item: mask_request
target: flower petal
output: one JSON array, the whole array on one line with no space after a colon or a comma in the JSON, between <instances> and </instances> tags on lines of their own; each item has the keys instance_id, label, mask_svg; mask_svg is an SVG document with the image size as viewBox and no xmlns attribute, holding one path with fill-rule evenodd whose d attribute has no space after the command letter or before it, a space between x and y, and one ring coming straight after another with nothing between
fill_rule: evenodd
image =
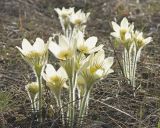
<instances>
[{"instance_id":1,"label":"flower petal","mask_svg":"<svg viewBox=\"0 0 160 128\"><path fill-rule=\"evenodd\" d=\"M96 44L98 39L96 38L98 37L93 36L91 37L89 37L85 42L87 46L88 48L89 46L89 50L90 49L94 48Z\"/></svg>"},{"instance_id":2,"label":"flower petal","mask_svg":"<svg viewBox=\"0 0 160 128\"><path fill-rule=\"evenodd\" d=\"M143 32L140 32L137 36L138 41L139 40L142 40L143 38Z\"/></svg>"},{"instance_id":3,"label":"flower petal","mask_svg":"<svg viewBox=\"0 0 160 128\"><path fill-rule=\"evenodd\" d=\"M114 72L114 70L110 68L107 72L106 75L107 75Z\"/></svg>"},{"instance_id":4,"label":"flower petal","mask_svg":"<svg viewBox=\"0 0 160 128\"><path fill-rule=\"evenodd\" d=\"M121 25L121 28L127 29L128 31L128 28L129 24L127 19L128 18L124 17L121 22L120 27Z\"/></svg>"},{"instance_id":5,"label":"flower petal","mask_svg":"<svg viewBox=\"0 0 160 128\"><path fill-rule=\"evenodd\" d=\"M107 73L109 69L110 69L114 62L114 58L113 57L109 57L105 59L103 65L104 68Z\"/></svg>"},{"instance_id":6,"label":"flower petal","mask_svg":"<svg viewBox=\"0 0 160 128\"><path fill-rule=\"evenodd\" d=\"M58 58L58 54L62 51L61 47L54 42L52 41L50 41L49 44L49 49L55 56L56 57Z\"/></svg>"},{"instance_id":7,"label":"flower petal","mask_svg":"<svg viewBox=\"0 0 160 128\"><path fill-rule=\"evenodd\" d=\"M61 10L58 8L53 9L56 11L59 16L61 14Z\"/></svg>"},{"instance_id":8,"label":"flower petal","mask_svg":"<svg viewBox=\"0 0 160 128\"><path fill-rule=\"evenodd\" d=\"M128 31L125 35L125 40L130 40L131 39L131 35Z\"/></svg>"},{"instance_id":9,"label":"flower petal","mask_svg":"<svg viewBox=\"0 0 160 128\"><path fill-rule=\"evenodd\" d=\"M102 49L104 45L102 44L100 44L100 45L96 47L89 51L89 54L91 54L98 51L102 50Z\"/></svg>"},{"instance_id":10,"label":"flower petal","mask_svg":"<svg viewBox=\"0 0 160 128\"><path fill-rule=\"evenodd\" d=\"M58 76L64 78L62 79L67 79L68 77L66 72L64 68L62 67L60 67L57 72L57 74Z\"/></svg>"},{"instance_id":11,"label":"flower petal","mask_svg":"<svg viewBox=\"0 0 160 128\"><path fill-rule=\"evenodd\" d=\"M25 52L29 52L33 50L33 48L29 41L28 40L24 38L22 42L22 48Z\"/></svg>"},{"instance_id":12,"label":"flower petal","mask_svg":"<svg viewBox=\"0 0 160 128\"><path fill-rule=\"evenodd\" d=\"M36 38L36 40L33 46L35 51L40 52L44 52L45 50L45 46L44 41L40 38Z\"/></svg>"},{"instance_id":13,"label":"flower petal","mask_svg":"<svg viewBox=\"0 0 160 128\"><path fill-rule=\"evenodd\" d=\"M104 72L104 70L100 69L96 71L95 74L95 75L99 77L99 78L103 76Z\"/></svg>"},{"instance_id":14,"label":"flower petal","mask_svg":"<svg viewBox=\"0 0 160 128\"><path fill-rule=\"evenodd\" d=\"M63 85L64 88L68 89L69 87L65 82Z\"/></svg>"},{"instance_id":15,"label":"flower petal","mask_svg":"<svg viewBox=\"0 0 160 128\"><path fill-rule=\"evenodd\" d=\"M144 40L145 45L151 42L152 41L152 37L149 37L145 39Z\"/></svg>"},{"instance_id":16,"label":"flower petal","mask_svg":"<svg viewBox=\"0 0 160 128\"><path fill-rule=\"evenodd\" d=\"M94 61L99 64L103 62L105 57L105 53L103 49L102 50L96 53L94 57L95 60Z\"/></svg>"},{"instance_id":17,"label":"flower petal","mask_svg":"<svg viewBox=\"0 0 160 128\"><path fill-rule=\"evenodd\" d=\"M111 36L115 37L116 38L120 38L120 33L118 32L111 32Z\"/></svg>"},{"instance_id":18,"label":"flower petal","mask_svg":"<svg viewBox=\"0 0 160 128\"><path fill-rule=\"evenodd\" d=\"M120 31L120 27L117 23L112 21L112 25L113 29L115 32L119 32Z\"/></svg>"},{"instance_id":19,"label":"flower petal","mask_svg":"<svg viewBox=\"0 0 160 128\"><path fill-rule=\"evenodd\" d=\"M56 71L52 65L51 64L47 64L46 67L45 71L47 76L45 77L50 77L48 78L55 76L56 75Z\"/></svg>"},{"instance_id":20,"label":"flower petal","mask_svg":"<svg viewBox=\"0 0 160 128\"><path fill-rule=\"evenodd\" d=\"M45 74L43 71L42 76L45 81L49 81L48 80L46 73Z\"/></svg>"},{"instance_id":21,"label":"flower petal","mask_svg":"<svg viewBox=\"0 0 160 128\"><path fill-rule=\"evenodd\" d=\"M84 43L84 32L83 34L80 30L77 35L77 46L78 48L82 46Z\"/></svg>"},{"instance_id":22,"label":"flower petal","mask_svg":"<svg viewBox=\"0 0 160 128\"><path fill-rule=\"evenodd\" d=\"M27 53L20 48L21 47L16 46L16 47L21 53L22 54L25 56L26 54Z\"/></svg>"},{"instance_id":23,"label":"flower petal","mask_svg":"<svg viewBox=\"0 0 160 128\"><path fill-rule=\"evenodd\" d=\"M59 46L63 48L68 48L69 44L69 40L67 39L68 38L62 35L59 35Z\"/></svg>"}]
</instances>

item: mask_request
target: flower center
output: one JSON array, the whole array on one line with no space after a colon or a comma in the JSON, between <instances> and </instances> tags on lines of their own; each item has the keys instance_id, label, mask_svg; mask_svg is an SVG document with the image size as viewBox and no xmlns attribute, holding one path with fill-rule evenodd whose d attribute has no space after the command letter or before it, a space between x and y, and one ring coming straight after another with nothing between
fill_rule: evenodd
<instances>
[{"instance_id":1,"label":"flower center","mask_svg":"<svg viewBox=\"0 0 160 128\"><path fill-rule=\"evenodd\" d=\"M42 53L34 51L32 51L28 53L27 56L27 57L31 58L35 58L41 56L42 54Z\"/></svg>"},{"instance_id":2,"label":"flower center","mask_svg":"<svg viewBox=\"0 0 160 128\"><path fill-rule=\"evenodd\" d=\"M28 91L32 94L36 94L37 92L38 94L39 88L38 84L34 83L30 83L32 84L28 84L28 89L27 87Z\"/></svg>"},{"instance_id":3,"label":"flower center","mask_svg":"<svg viewBox=\"0 0 160 128\"><path fill-rule=\"evenodd\" d=\"M122 41L125 41L125 35L127 31L126 29L121 29L120 32L120 36Z\"/></svg>"},{"instance_id":4,"label":"flower center","mask_svg":"<svg viewBox=\"0 0 160 128\"><path fill-rule=\"evenodd\" d=\"M79 52L80 51L84 53L88 53L88 47L83 45L82 44L79 48Z\"/></svg>"},{"instance_id":5,"label":"flower center","mask_svg":"<svg viewBox=\"0 0 160 128\"><path fill-rule=\"evenodd\" d=\"M142 38L138 39L137 38L136 44L138 48L142 47L144 44L144 39Z\"/></svg>"},{"instance_id":6,"label":"flower center","mask_svg":"<svg viewBox=\"0 0 160 128\"><path fill-rule=\"evenodd\" d=\"M95 65L90 67L90 71L92 75L93 74L98 70L102 68L101 64L95 64Z\"/></svg>"},{"instance_id":7,"label":"flower center","mask_svg":"<svg viewBox=\"0 0 160 128\"><path fill-rule=\"evenodd\" d=\"M80 19L76 19L75 22L76 25L80 25L82 22L82 20Z\"/></svg>"},{"instance_id":8,"label":"flower center","mask_svg":"<svg viewBox=\"0 0 160 128\"><path fill-rule=\"evenodd\" d=\"M65 60L71 57L72 56L72 52L70 50L66 50L59 53L59 58L63 60Z\"/></svg>"}]
</instances>

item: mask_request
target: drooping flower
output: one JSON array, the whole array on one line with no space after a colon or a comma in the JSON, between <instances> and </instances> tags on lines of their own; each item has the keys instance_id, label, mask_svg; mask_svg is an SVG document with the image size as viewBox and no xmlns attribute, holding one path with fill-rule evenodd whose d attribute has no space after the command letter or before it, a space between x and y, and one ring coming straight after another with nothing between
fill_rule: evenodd
<instances>
[{"instance_id":1,"label":"drooping flower","mask_svg":"<svg viewBox=\"0 0 160 128\"><path fill-rule=\"evenodd\" d=\"M77 49L81 52L86 54L90 54L98 51L102 49L103 45L99 45L98 47L95 46L97 42L97 37L93 36L88 38L88 39L85 40L84 37L84 32L83 34L80 30L77 35Z\"/></svg>"},{"instance_id":2,"label":"drooping flower","mask_svg":"<svg viewBox=\"0 0 160 128\"><path fill-rule=\"evenodd\" d=\"M48 56L48 44L45 44L43 40L40 38L36 38L36 40L34 44L32 46L30 43L27 39L23 39L22 44L22 48L21 48L17 46L16 45L17 49L21 52L21 54L25 61L26 60L33 68L33 66L39 68L37 67L41 68L46 64Z\"/></svg>"},{"instance_id":3,"label":"drooping flower","mask_svg":"<svg viewBox=\"0 0 160 128\"><path fill-rule=\"evenodd\" d=\"M128 18L123 18L120 24L120 26L115 22L112 21L112 25L114 31L116 31L111 33L112 36L117 38L124 42L125 41L129 39L132 32L134 28L134 25L129 23L127 19Z\"/></svg>"},{"instance_id":4,"label":"drooping flower","mask_svg":"<svg viewBox=\"0 0 160 128\"><path fill-rule=\"evenodd\" d=\"M56 71L54 67L50 64L47 64L45 70L43 74L43 78L44 78L46 82L48 87L49 87L51 91L55 96L57 98L59 98L61 90L63 87L67 87L66 82L68 78L68 77L63 67L61 67Z\"/></svg>"},{"instance_id":5,"label":"drooping flower","mask_svg":"<svg viewBox=\"0 0 160 128\"><path fill-rule=\"evenodd\" d=\"M58 44L52 40L52 38L49 39L49 49L55 56L57 58L61 60L65 60L70 59L73 55L73 50L74 52L73 45L72 46L68 38L62 35L59 35L59 40Z\"/></svg>"},{"instance_id":6,"label":"drooping flower","mask_svg":"<svg viewBox=\"0 0 160 128\"><path fill-rule=\"evenodd\" d=\"M72 15L70 17L70 22L73 24L78 26L86 23L90 14L91 13L85 13L80 10L74 13L72 13Z\"/></svg>"}]
</instances>

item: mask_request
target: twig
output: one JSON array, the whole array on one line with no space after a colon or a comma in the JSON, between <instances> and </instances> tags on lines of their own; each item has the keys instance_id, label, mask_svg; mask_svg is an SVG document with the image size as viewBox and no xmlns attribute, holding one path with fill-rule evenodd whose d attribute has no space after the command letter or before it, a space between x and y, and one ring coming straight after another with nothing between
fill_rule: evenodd
<instances>
[{"instance_id":1,"label":"twig","mask_svg":"<svg viewBox=\"0 0 160 128\"><path fill-rule=\"evenodd\" d=\"M100 103L114 109L132 118L136 120L137 121L139 120L137 119L131 115L115 107L105 103L99 100L96 100L91 98L89 99Z\"/></svg>"},{"instance_id":2,"label":"twig","mask_svg":"<svg viewBox=\"0 0 160 128\"><path fill-rule=\"evenodd\" d=\"M117 59L118 63L119 66L121 70L124 77L125 77L125 76L122 65L120 64L120 60L118 58L115 47L113 45L110 38L109 37L109 42L114 52L115 58Z\"/></svg>"}]
</instances>

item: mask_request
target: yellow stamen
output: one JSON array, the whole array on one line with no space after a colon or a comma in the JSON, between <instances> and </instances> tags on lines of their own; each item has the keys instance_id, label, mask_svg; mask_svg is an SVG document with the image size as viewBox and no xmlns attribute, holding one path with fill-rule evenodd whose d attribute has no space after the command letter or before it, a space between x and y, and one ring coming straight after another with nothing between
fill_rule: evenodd
<instances>
[{"instance_id":1,"label":"yellow stamen","mask_svg":"<svg viewBox=\"0 0 160 128\"><path fill-rule=\"evenodd\" d=\"M121 29L120 32L121 40L124 41L125 41L125 35L127 31L126 29Z\"/></svg>"},{"instance_id":2,"label":"yellow stamen","mask_svg":"<svg viewBox=\"0 0 160 128\"><path fill-rule=\"evenodd\" d=\"M83 45L79 47L79 51L83 52L84 53L88 53L88 47L87 47Z\"/></svg>"},{"instance_id":3,"label":"yellow stamen","mask_svg":"<svg viewBox=\"0 0 160 128\"><path fill-rule=\"evenodd\" d=\"M65 50L67 51L63 51L59 53L58 57L63 60L65 60L71 57L72 56L72 52L69 50Z\"/></svg>"}]
</instances>

